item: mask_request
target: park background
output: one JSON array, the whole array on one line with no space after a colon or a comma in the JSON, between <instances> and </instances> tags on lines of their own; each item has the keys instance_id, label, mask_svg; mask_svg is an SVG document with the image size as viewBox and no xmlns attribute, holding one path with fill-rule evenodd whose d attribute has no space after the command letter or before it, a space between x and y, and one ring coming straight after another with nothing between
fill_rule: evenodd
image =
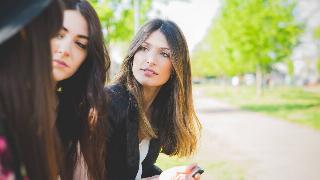
<instances>
[{"instance_id":1,"label":"park background","mask_svg":"<svg viewBox=\"0 0 320 180\"><path fill-rule=\"evenodd\" d=\"M242 179L263 179L274 180L293 179L320 180L320 161L319 157L320 147L320 0L314 0L89 0L97 11L103 27L104 37L112 59L111 72L111 79L118 69L124 57L131 39L139 27L148 20L156 17L165 18L175 21L185 34L189 46L192 67L194 99L197 112L203 125L203 129L198 152L192 157L183 159L161 155L157 164L163 169L196 161L206 170L201 179L237 180Z\"/></svg>"}]
</instances>

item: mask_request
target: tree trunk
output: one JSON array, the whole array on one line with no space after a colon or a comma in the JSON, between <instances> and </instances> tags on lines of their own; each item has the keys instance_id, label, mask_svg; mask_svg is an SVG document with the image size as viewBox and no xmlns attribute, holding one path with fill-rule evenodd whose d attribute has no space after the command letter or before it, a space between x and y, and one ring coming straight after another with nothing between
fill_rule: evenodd
<instances>
[{"instance_id":1,"label":"tree trunk","mask_svg":"<svg viewBox=\"0 0 320 180\"><path fill-rule=\"evenodd\" d=\"M263 86L262 81L262 73L261 66L258 64L256 68L256 96L259 97L262 95L262 84Z\"/></svg>"}]
</instances>

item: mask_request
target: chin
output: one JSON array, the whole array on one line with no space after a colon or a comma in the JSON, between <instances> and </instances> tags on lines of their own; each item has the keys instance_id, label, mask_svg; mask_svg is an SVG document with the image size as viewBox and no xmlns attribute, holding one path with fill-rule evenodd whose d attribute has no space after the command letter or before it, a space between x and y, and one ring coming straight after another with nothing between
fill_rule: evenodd
<instances>
[{"instance_id":1,"label":"chin","mask_svg":"<svg viewBox=\"0 0 320 180\"><path fill-rule=\"evenodd\" d=\"M63 80L68 79L63 75L59 74L55 74L55 72L53 76L54 81L58 82Z\"/></svg>"},{"instance_id":2,"label":"chin","mask_svg":"<svg viewBox=\"0 0 320 180\"><path fill-rule=\"evenodd\" d=\"M143 78L136 78L136 79L139 83L140 84L143 86L150 87L158 87L164 85L158 82L156 81L158 80L146 78L142 77Z\"/></svg>"},{"instance_id":3,"label":"chin","mask_svg":"<svg viewBox=\"0 0 320 180\"><path fill-rule=\"evenodd\" d=\"M65 80L69 78L73 75L73 73L66 71L68 72L64 71L63 71L59 69L53 69L53 76L54 80L58 82L59 81Z\"/></svg>"},{"instance_id":4,"label":"chin","mask_svg":"<svg viewBox=\"0 0 320 180\"><path fill-rule=\"evenodd\" d=\"M54 76L54 78L53 76L54 81L58 82L64 80L63 78Z\"/></svg>"},{"instance_id":5,"label":"chin","mask_svg":"<svg viewBox=\"0 0 320 180\"><path fill-rule=\"evenodd\" d=\"M151 82L143 82L145 83L140 83L142 86L147 87L160 87L164 84L162 84Z\"/></svg>"}]
</instances>

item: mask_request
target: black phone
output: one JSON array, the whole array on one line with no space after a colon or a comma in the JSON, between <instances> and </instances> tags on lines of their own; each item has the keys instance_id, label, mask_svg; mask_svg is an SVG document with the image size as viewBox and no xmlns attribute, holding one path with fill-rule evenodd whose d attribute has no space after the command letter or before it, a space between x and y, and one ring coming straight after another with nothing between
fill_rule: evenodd
<instances>
[{"instance_id":1,"label":"black phone","mask_svg":"<svg viewBox=\"0 0 320 180\"><path fill-rule=\"evenodd\" d=\"M203 170L200 166L195 166L192 170L192 177L195 177L196 174L202 174L204 172L204 168Z\"/></svg>"}]
</instances>

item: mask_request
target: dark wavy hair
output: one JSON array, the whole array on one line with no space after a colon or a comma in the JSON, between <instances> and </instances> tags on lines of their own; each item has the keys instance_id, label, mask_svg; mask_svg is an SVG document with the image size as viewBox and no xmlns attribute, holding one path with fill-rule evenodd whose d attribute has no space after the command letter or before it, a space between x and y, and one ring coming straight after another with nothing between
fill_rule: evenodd
<instances>
[{"instance_id":1,"label":"dark wavy hair","mask_svg":"<svg viewBox=\"0 0 320 180\"><path fill-rule=\"evenodd\" d=\"M15 35L0 45L0 54L1 58L0 63L0 114L4 114L4 123L7 129L8 134L12 136L9 143L13 146L13 158L17 159L26 167L27 175L30 179L41 180L45 179L49 180L53 180L57 178L61 165L59 161L60 156L58 135L55 126L55 103L54 84L52 76L52 63L50 43L50 39L56 35L62 26L63 12L60 0L53 0L42 12ZM19 180L23 177L15 177Z\"/></svg>"},{"instance_id":2,"label":"dark wavy hair","mask_svg":"<svg viewBox=\"0 0 320 180\"><path fill-rule=\"evenodd\" d=\"M142 26L130 45L128 53L121 67L120 73L117 76L115 82L126 86L128 90L132 93L136 100L139 108L139 136L146 137L159 138L163 153L170 155L187 156L192 154L196 149L201 126L194 109L192 97L192 86L191 79L190 60L188 48L185 38L182 32L176 24L169 20L153 19ZM133 59L135 54L140 48L142 43L156 30L158 30L164 34L172 52L171 62L173 67L171 77L161 88L157 96L150 107L151 111L151 120L149 121L146 117L143 111L143 93L141 84L135 79L132 71Z\"/></svg>"},{"instance_id":3,"label":"dark wavy hair","mask_svg":"<svg viewBox=\"0 0 320 180\"><path fill-rule=\"evenodd\" d=\"M84 0L70 0L64 2L67 10L78 10L88 23L89 32L89 36L87 51L87 57L74 75L67 79L57 83L57 89L62 91L57 92L59 101L58 106L57 124L64 149L65 155L66 168L62 177L64 179L72 179L77 161L79 158L77 151L77 144L80 143L80 152L83 156L88 169L88 175L90 179L102 179L105 175L105 162L101 160L105 156L106 132L106 128L102 122L106 117L105 106L106 100L106 96L103 90L104 85L109 75L110 60L107 49L104 44L102 28L96 12L90 4Z\"/></svg>"}]
</instances>

